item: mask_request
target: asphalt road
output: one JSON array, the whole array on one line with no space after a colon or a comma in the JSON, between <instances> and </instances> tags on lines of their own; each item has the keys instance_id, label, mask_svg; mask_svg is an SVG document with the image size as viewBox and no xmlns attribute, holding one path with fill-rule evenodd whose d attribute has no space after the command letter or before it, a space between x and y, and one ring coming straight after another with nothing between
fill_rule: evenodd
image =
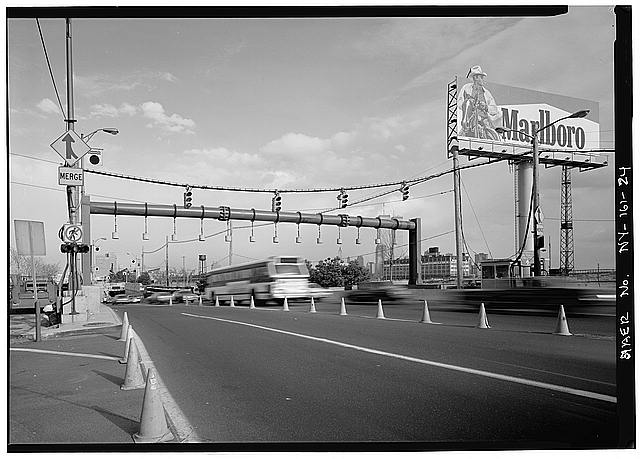
<instances>
[{"instance_id":1,"label":"asphalt road","mask_svg":"<svg viewBox=\"0 0 640 459\"><path fill-rule=\"evenodd\" d=\"M433 310L430 318L440 325L421 324L422 303L415 302L384 305L386 320L375 319L377 304L347 304L347 317L338 315L339 303L334 299L316 304L317 314L308 313L309 305L290 303L290 313L275 307L250 310L244 307L118 305L118 313L128 312L130 322L141 338L171 394L202 440L217 442L424 442L434 448L514 447L527 448L605 447L616 444L615 364L614 317L569 318L570 337L552 335L556 318L543 316L488 315L491 329L477 329L477 314Z\"/></svg>"}]
</instances>

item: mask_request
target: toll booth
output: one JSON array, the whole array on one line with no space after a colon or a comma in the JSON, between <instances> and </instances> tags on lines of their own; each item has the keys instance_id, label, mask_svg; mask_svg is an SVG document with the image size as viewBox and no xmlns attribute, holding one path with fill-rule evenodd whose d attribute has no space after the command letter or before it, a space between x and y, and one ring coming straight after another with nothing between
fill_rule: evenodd
<instances>
[{"instance_id":1,"label":"toll booth","mask_svg":"<svg viewBox=\"0 0 640 459\"><path fill-rule=\"evenodd\" d=\"M517 282L520 277L519 275L520 267L519 262L514 262L513 259L508 258L506 259L490 259L482 260L481 265L482 278L481 279L481 285L483 289L495 289L512 288L516 287Z\"/></svg>"}]
</instances>

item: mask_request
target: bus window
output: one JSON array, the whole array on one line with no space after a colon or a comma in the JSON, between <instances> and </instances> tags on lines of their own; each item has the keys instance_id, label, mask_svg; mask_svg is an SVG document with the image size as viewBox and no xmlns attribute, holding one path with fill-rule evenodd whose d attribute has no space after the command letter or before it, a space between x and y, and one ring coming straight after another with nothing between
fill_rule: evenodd
<instances>
[{"instance_id":1,"label":"bus window","mask_svg":"<svg viewBox=\"0 0 640 459\"><path fill-rule=\"evenodd\" d=\"M279 274L293 274L297 275L301 274L299 266L295 264L277 264L275 265L276 269L276 273Z\"/></svg>"}]
</instances>

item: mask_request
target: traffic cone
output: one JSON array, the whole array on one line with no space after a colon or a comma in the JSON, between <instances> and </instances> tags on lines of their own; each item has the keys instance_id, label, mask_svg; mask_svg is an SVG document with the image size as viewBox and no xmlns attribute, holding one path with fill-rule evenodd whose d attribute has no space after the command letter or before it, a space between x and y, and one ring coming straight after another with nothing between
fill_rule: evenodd
<instances>
[{"instance_id":1,"label":"traffic cone","mask_svg":"<svg viewBox=\"0 0 640 459\"><path fill-rule=\"evenodd\" d=\"M283 311L289 311L289 309L287 297L284 298Z\"/></svg>"},{"instance_id":2,"label":"traffic cone","mask_svg":"<svg viewBox=\"0 0 640 459\"><path fill-rule=\"evenodd\" d=\"M560 309L558 315L556 328L553 334L565 336L572 336L572 333L570 333L565 313L563 305L560 305Z\"/></svg>"},{"instance_id":3,"label":"traffic cone","mask_svg":"<svg viewBox=\"0 0 640 459\"><path fill-rule=\"evenodd\" d=\"M311 313L315 313L317 312L316 309L314 299L315 298L311 297L311 304L309 312Z\"/></svg>"},{"instance_id":4,"label":"traffic cone","mask_svg":"<svg viewBox=\"0 0 640 459\"><path fill-rule=\"evenodd\" d=\"M491 328L489 325L485 309L484 303L481 303L480 310L479 319L478 323L477 328L486 329Z\"/></svg>"},{"instance_id":5,"label":"traffic cone","mask_svg":"<svg viewBox=\"0 0 640 459\"><path fill-rule=\"evenodd\" d=\"M341 304L340 311L339 315L344 316L346 316L347 315L345 302L344 301L344 297L342 297L341 300Z\"/></svg>"},{"instance_id":6,"label":"traffic cone","mask_svg":"<svg viewBox=\"0 0 640 459\"><path fill-rule=\"evenodd\" d=\"M202 306L202 297L203 296L199 295L199 299L198 304L200 306Z\"/></svg>"},{"instance_id":7,"label":"traffic cone","mask_svg":"<svg viewBox=\"0 0 640 459\"><path fill-rule=\"evenodd\" d=\"M235 307L235 305L233 295L231 295L230 303L230 307Z\"/></svg>"},{"instance_id":8,"label":"traffic cone","mask_svg":"<svg viewBox=\"0 0 640 459\"><path fill-rule=\"evenodd\" d=\"M254 301L254 299L253 294L250 298L250 304L249 309L255 309L256 307Z\"/></svg>"},{"instance_id":9,"label":"traffic cone","mask_svg":"<svg viewBox=\"0 0 640 459\"><path fill-rule=\"evenodd\" d=\"M146 383L142 409L140 417L140 431L132 436L135 443L154 443L169 439L170 431L168 427L162 402L159 392L159 382L155 373L155 369L150 368L147 375L147 379Z\"/></svg>"},{"instance_id":10,"label":"traffic cone","mask_svg":"<svg viewBox=\"0 0 640 459\"><path fill-rule=\"evenodd\" d=\"M172 300L173 296L170 296L169 299L169 305L171 306L173 305L173 301Z\"/></svg>"},{"instance_id":11,"label":"traffic cone","mask_svg":"<svg viewBox=\"0 0 640 459\"><path fill-rule=\"evenodd\" d=\"M434 323L431 321L430 314L428 308L427 300L425 298L424 303L424 305L422 318L420 322L423 323L430 324Z\"/></svg>"},{"instance_id":12,"label":"traffic cone","mask_svg":"<svg viewBox=\"0 0 640 459\"><path fill-rule=\"evenodd\" d=\"M121 390L130 390L142 388L146 385L142 373L139 360L139 355L137 347L134 341L130 346L127 361L127 366L125 372L124 384L120 386Z\"/></svg>"},{"instance_id":13,"label":"traffic cone","mask_svg":"<svg viewBox=\"0 0 640 459\"><path fill-rule=\"evenodd\" d=\"M219 307L220 306L219 301L219 299L217 295L215 298L215 302L214 306L217 307Z\"/></svg>"},{"instance_id":14,"label":"traffic cone","mask_svg":"<svg viewBox=\"0 0 640 459\"><path fill-rule=\"evenodd\" d=\"M382 305L382 302L379 298L378 303L377 319L385 319L385 318Z\"/></svg>"},{"instance_id":15,"label":"traffic cone","mask_svg":"<svg viewBox=\"0 0 640 459\"><path fill-rule=\"evenodd\" d=\"M122 325L121 333L120 337L118 341L126 341L127 339L129 323L127 312L125 310Z\"/></svg>"},{"instance_id":16,"label":"traffic cone","mask_svg":"<svg viewBox=\"0 0 640 459\"><path fill-rule=\"evenodd\" d=\"M124 354L123 358L119 359L120 364L126 364L128 360L128 355L130 348L131 343L133 336L131 332L131 325L129 325L128 328L128 337L126 343Z\"/></svg>"}]
</instances>

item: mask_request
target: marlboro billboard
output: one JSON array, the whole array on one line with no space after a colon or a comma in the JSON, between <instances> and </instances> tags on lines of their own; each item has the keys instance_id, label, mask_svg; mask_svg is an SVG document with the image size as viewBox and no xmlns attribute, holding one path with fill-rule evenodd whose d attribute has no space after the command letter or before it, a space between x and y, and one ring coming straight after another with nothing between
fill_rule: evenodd
<instances>
[{"instance_id":1,"label":"marlboro billboard","mask_svg":"<svg viewBox=\"0 0 640 459\"><path fill-rule=\"evenodd\" d=\"M531 144L531 136L537 133L541 150L561 150L584 151L599 149L598 102L591 101L486 82L486 75L478 65L470 69L466 80L460 81L461 86L457 95L457 137L461 144L466 140L475 145L490 144L500 145L505 144L525 147ZM589 115L585 118L573 118L554 122L579 110L589 110ZM495 130L498 126L506 130L502 135Z\"/></svg>"}]
</instances>

